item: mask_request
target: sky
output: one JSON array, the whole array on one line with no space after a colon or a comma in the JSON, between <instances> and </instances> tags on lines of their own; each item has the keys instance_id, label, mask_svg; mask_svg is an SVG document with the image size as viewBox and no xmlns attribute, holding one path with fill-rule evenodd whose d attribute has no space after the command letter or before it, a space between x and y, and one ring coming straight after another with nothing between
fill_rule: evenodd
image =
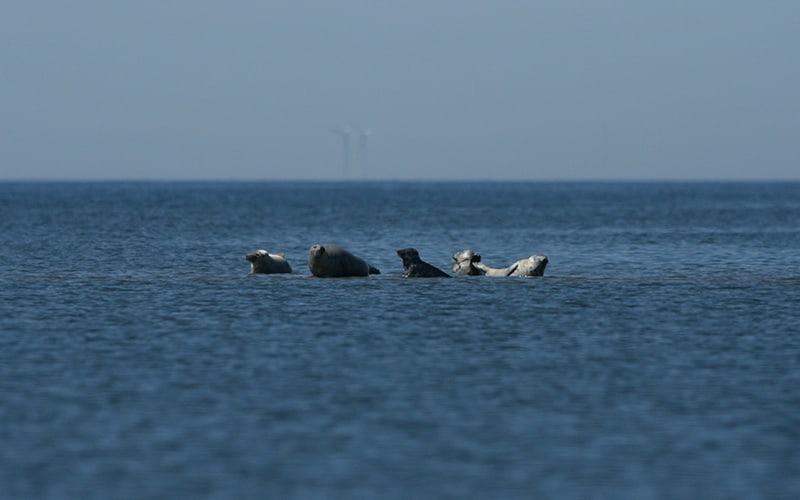
<instances>
[{"instance_id":1,"label":"sky","mask_svg":"<svg viewBox=\"0 0 800 500\"><path fill-rule=\"evenodd\" d=\"M800 180L800 3L795 0L674 0L382 1L105 0L25 0L0 3L0 180L142 180L641 180ZM341 129L351 128L349 162L345 162ZM359 134L371 130L362 149Z\"/></svg>"}]
</instances>

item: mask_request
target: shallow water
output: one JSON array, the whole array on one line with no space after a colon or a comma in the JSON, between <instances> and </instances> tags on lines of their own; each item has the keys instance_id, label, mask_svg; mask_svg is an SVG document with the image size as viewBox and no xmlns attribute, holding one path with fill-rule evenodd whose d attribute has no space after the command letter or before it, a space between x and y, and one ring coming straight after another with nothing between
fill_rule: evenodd
<instances>
[{"instance_id":1,"label":"shallow water","mask_svg":"<svg viewBox=\"0 0 800 500\"><path fill-rule=\"evenodd\" d=\"M790 498L800 497L800 327L800 184L539 183L523 184L372 183L368 184L258 183L0 183L0 241L5 255L0 264L0 496L10 498L285 497ZM396 248L416 246L425 261L449 271L451 253L468 247L482 253L485 263L499 267L534 253L546 253L550 262L543 278L404 279ZM312 243L338 243L380 268L383 274L361 279L310 279L305 259ZM244 254L257 248L285 253L295 272L290 275L251 275Z\"/></svg>"}]
</instances>

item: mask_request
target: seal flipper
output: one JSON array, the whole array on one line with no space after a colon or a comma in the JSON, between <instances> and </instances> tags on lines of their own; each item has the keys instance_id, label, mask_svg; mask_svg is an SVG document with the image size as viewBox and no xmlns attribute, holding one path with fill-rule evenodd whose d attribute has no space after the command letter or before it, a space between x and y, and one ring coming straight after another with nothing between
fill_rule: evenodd
<instances>
[{"instance_id":1,"label":"seal flipper","mask_svg":"<svg viewBox=\"0 0 800 500\"><path fill-rule=\"evenodd\" d=\"M507 277L513 275L514 273L517 269L519 265L519 263L517 262L507 268L507 271L505 275Z\"/></svg>"},{"instance_id":2,"label":"seal flipper","mask_svg":"<svg viewBox=\"0 0 800 500\"><path fill-rule=\"evenodd\" d=\"M381 274L379 269L376 268L371 265L368 265L369 269L369 274Z\"/></svg>"}]
</instances>

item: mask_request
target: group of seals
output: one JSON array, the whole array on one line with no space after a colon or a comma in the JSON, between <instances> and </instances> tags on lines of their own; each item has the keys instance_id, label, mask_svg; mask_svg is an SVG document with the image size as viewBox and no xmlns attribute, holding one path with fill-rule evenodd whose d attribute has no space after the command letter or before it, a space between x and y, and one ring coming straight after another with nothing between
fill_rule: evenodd
<instances>
[{"instance_id":1,"label":"group of seals","mask_svg":"<svg viewBox=\"0 0 800 500\"><path fill-rule=\"evenodd\" d=\"M456 253L452 257L455 262L452 267L452 271L456 275L472 276L474 275L497 276L522 276L526 277L543 276L546 267L548 263L548 258L542 254L536 254L524 259L519 260L504 268L494 268L487 266L481 262L481 256L470 249L466 249Z\"/></svg>"},{"instance_id":2,"label":"group of seals","mask_svg":"<svg viewBox=\"0 0 800 500\"><path fill-rule=\"evenodd\" d=\"M373 274L380 274L380 270L339 246L315 244L310 248L308 264L311 272L314 276L323 278L336 277L363 277ZM456 253L452 257L455 263L451 268L455 276L543 276L548 260L545 255L537 254L517 261L505 268L492 268L482 263L480 255L471 250L467 249ZM251 263L251 273L271 274L278 273L291 273L292 270L283 253L271 254L267 251L260 249L246 255L245 259ZM402 260L405 277L450 277L450 275L430 264L421 260L418 250L414 248L406 248L395 251Z\"/></svg>"},{"instance_id":3,"label":"group of seals","mask_svg":"<svg viewBox=\"0 0 800 500\"><path fill-rule=\"evenodd\" d=\"M309 269L315 277L348 277L367 276L371 274L381 274L379 270L362 259L352 254L346 250L336 245L325 245L315 244L310 248L308 261ZM292 270L283 253L271 254L266 250L260 249L246 254L245 259L251 263L251 274L268 274L291 273Z\"/></svg>"}]
</instances>

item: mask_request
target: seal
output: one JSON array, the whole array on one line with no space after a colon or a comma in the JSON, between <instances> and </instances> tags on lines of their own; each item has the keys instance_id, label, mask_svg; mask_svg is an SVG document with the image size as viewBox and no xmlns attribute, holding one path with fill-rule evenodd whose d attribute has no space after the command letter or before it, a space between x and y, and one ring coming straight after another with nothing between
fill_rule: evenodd
<instances>
[{"instance_id":1,"label":"seal","mask_svg":"<svg viewBox=\"0 0 800 500\"><path fill-rule=\"evenodd\" d=\"M425 278L432 277L450 277L447 273L421 260L418 251L413 248L407 248L396 251L397 255L403 259L404 277L421 277Z\"/></svg>"},{"instance_id":2,"label":"seal","mask_svg":"<svg viewBox=\"0 0 800 500\"><path fill-rule=\"evenodd\" d=\"M267 250L260 249L246 254L245 259L251 263L251 273L271 274L282 273L292 273L291 267L285 258L285 253L270 254Z\"/></svg>"},{"instance_id":3,"label":"seal","mask_svg":"<svg viewBox=\"0 0 800 500\"><path fill-rule=\"evenodd\" d=\"M535 276L543 276L546 267L549 262L547 256L540 254L536 254L524 259L517 261L518 266L513 275L518 276L534 277Z\"/></svg>"},{"instance_id":4,"label":"seal","mask_svg":"<svg viewBox=\"0 0 800 500\"><path fill-rule=\"evenodd\" d=\"M452 267L452 272L457 276L480 276L485 275L485 271L476 267L476 264L481 262L481 256L470 249L466 249L453 254L452 258L455 262Z\"/></svg>"},{"instance_id":5,"label":"seal","mask_svg":"<svg viewBox=\"0 0 800 500\"><path fill-rule=\"evenodd\" d=\"M542 254L536 254L524 259L520 259L509 266L504 268L494 268L487 266L481 262L472 262L475 267L483 271L486 276L521 276L526 277L543 276L546 267L548 263L548 258Z\"/></svg>"},{"instance_id":6,"label":"seal","mask_svg":"<svg viewBox=\"0 0 800 500\"><path fill-rule=\"evenodd\" d=\"M308 265L311 272L314 276L323 278L330 277L344 277L367 276L370 274L381 274L378 269L370 265L362 259L352 254L346 250L336 245L327 245L315 244L310 248Z\"/></svg>"}]
</instances>

